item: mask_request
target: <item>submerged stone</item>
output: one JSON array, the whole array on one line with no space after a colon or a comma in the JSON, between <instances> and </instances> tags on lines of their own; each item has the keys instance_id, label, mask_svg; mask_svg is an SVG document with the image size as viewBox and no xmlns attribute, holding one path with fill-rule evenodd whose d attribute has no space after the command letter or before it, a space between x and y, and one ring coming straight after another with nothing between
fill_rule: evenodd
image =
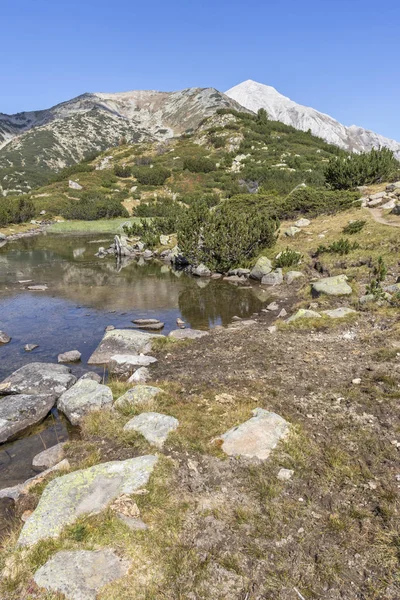
<instances>
[{"instance_id":1,"label":"submerged stone","mask_svg":"<svg viewBox=\"0 0 400 600\"><path fill-rule=\"evenodd\" d=\"M61 593L69 600L96 600L99 591L106 585L113 581L122 577L127 573L129 566L127 562L122 560L109 548L96 551L81 550L69 551L60 551L53 556L34 574L34 581L39 587L57 593Z\"/></svg>"},{"instance_id":2,"label":"submerged stone","mask_svg":"<svg viewBox=\"0 0 400 600\"><path fill-rule=\"evenodd\" d=\"M72 523L82 515L96 514L102 511L110 503L122 494L130 494L146 485L157 461L157 456L148 455L121 461L115 461L96 465L87 469L76 471L55 479L48 484L43 493L36 509L25 523L21 532L18 543L23 546L30 546L42 539L58 537L64 526Z\"/></svg>"},{"instance_id":3,"label":"submerged stone","mask_svg":"<svg viewBox=\"0 0 400 600\"><path fill-rule=\"evenodd\" d=\"M252 411L254 416L240 425L229 430L219 438L222 442L222 450L227 454L231 456L235 455L264 460L268 458L272 450L277 446L278 442L288 434L289 430L289 425L287 421L280 416L272 412L267 411L261 408L257 408Z\"/></svg>"}]
</instances>

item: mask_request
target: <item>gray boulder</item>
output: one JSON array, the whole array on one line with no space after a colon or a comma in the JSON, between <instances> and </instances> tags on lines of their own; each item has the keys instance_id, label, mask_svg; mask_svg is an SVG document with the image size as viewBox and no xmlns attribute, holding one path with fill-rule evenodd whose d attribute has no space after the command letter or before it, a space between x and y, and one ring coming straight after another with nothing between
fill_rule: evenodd
<instances>
[{"instance_id":1,"label":"gray boulder","mask_svg":"<svg viewBox=\"0 0 400 600\"><path fill-rule=\"evenodd\" d=\"M203 277L210 277L211 275L211 271L202 263L197 266L198 267L193 268L192 273L194 276Z\"/></svg>"},{"instance_id":2,"label":"gray boulder","mask_svg":"<svg viewBox=\"0 0 400 600\"><path fill-rule=\"evenodd\" d=\"M81 190L83 189L82 186L78 183L72 180L69 180L68 184L70 189Z\"/></svg>"},{"instance_id":3,"label":"gray boulder","mask_svg":"<svg viewBox=\"0 0 400 600\"><path fill-rule=\"evenodd\" d=\"M150 379L151 377L149 369L146 367L141 367L135 371L128 379L128 383L144 383Z\"/></svg>"},{"instance_id":4,"label":"gray boulder","mask_svg":"<svg viewBox=\"0 0 400 600\"><path fill-rule=\"evenodd\" d=\"M11 341L11 337L3 331L0 331L0 344L6 344L10 342Z\"/></svg>"},{"instance_id":5,"label":"gray boulder","mask_svg":"<svg viewBox=\"0 0 400 600\"><path fill-rule=\"evenodd\" d=\"M290 317L287 321L289 323L293 322L299 319L320 318L321 316L318 312L311 310L303 309L299 309L295 314Z\"/></svg>"},{"instance_id":6,"label":"gray boulder","mask_svg":"<svg viewBox=\"0 0 400 600\"><path fill-rule=\"evenodd\" d=\"M106 386L89 379L78 381L74 386L62 394L58 401L57 406L60 411L64 413L73 425L78 425L81 418L93 411L111 406L113 401L113 396L111 390Z\"/></svg>"},{"instance_id":7,"label":"gray boulder","mask_svg":"<svg viewBox=\"0 0 400 600\"><path fill-rule=\"evenodd\" d=\"M143 354L135 355L117 354L112 356L109 365L109 370L113 375L117 375L121 376L126 377L130 376L134 370L138 367L146 367L158 361L156 358Z\"/></svg>"},{"instance_id":8,"label":"gray boulder","mask_svg":"<svg viewBox=\"0 0 400 600\"><path fill-rule=\"evenodd\" d=\"M138 319L132 320L133 323L140 326L147 325L156 325L162 322L158 319L152 318L140 318Z\"/></svg>"},{"instance_id":9,"label":"gray boulder","mask_svg":"<svg viewBox=\"0 0 400 600\"><path fill-rule=\"evenodd\" d=\"M123 494L130 494L146 485L158 458L152 455L148 455L121 461L115 461L96 465L87 469L76 471L54 479L48 484L43 493L36 509L28 519L22 529L18 542L22 546L30 546L43 539L58 537L64 526L71 524L82 515L98 514L119 496Z\"/></svg>"},{"instance_id":10,"label":"gray boulder","mask_svg":"<svg viewBox=\"0 0 400 600\"><path fill-rule=\"evenodd\" d=\"M106 332L98 347L89 359L88 364L108 364L113 355L137 355L151 351L152 342L156 339L164 336L140 331L132 329L114 329L114 330Z\"/></svg>"},{"instance_id":11,"label":"gray boulder","mask_svg":"<svg viewBox=\"0 0 400 600\"><path fill-rule=\"evenodd\" d=\"M257 408L252 411L254 416L244 423L229 430L219 438L222 442L222 450L227 454L231 456L241 456L263 460L267 459L280 440L287 436L289 429L289 425L285 419L275 413L267 411L261 408Z\"/></svg>"},{"instance_id":12,"label":"gray boulder","mask_svg":"<svg viewBox=\"0 0 400 600\"><path fill-rule=\"evenodd\" d=\"M141 329L145 330L156 331L163 329L165 325L165 323L161 322L157 322L159 323L149 324L139 325L138 327Z\"/></svg>"},{"instance_id":13,"label":"gray boulder","mask_svg":"<svg viewBox=\"0 0 400 600\"><path fill-rule=\"evenodd\" d=\"M322 311L322 314L324 314L331 318L343 318L351 314L355 314L357 312L356 311L348 307L339 307L336 309L326 310Z\"/></svg>"},{"instance_id":14,"label":"gray boulder","mask_svg":"<svg viewBox=\"0 0 400 600\"><path fill-rule=\"evenodd\" d=\"M304 277L303 273L299 271L290 271L286 273L285 278L286 283L290 285L291 284L296 280L296 279Z\"/></svg>"},{"instance_id":15,"label":"gray boulder","mask_svg":"<svg viewBox=\"0 0 400 600\"><path fill-rule=\"evenodd\" d=\"M96 551L81 550L69 551L60 551L53 556L35 573L34 578L36 585L51 592L62 594L68 600L96 600L99 591L106 585L113 581L122 577L127 573L129 565L126 561L122 561L110 548Z\"/></svg>"},{"instance_id":16,"label":"gray boulder","mask_svg":"<svg viewBox=\"0 0 400 600\"><path fill-rule=\"evenodd\" d=\"M72 375L69 368L65 366L49 363L31 363L22 367L1 382L3 386L9 385L6 389L6 393L29 394L46 394L58 397L76 382L76 377Z\"/></svg>"},{"instance_id":17,"label":"gray boulder","mask_svg":"<svg viewBox=\"0 0 400 600\"><path fill-rule=\"evenodd\" d=\"M81 353L77 350L72 350L58 355L58 363L64 363L79 362L81 358Z\"/></svg>"},{"instance_id":18,"label":"gray boulder","mask_svg":"<svg viewBox=\"0 0 400 600\"><path fill-rule=\"evenodd\" d=\"M133 388L129 390L115 401L114 407L120 409L128 409L143 404L152 400L159 394L163 392L163 390L157 387L142 385L138 385Z\"/></svg>"},{"instance_id":19,"label":"gray boulder","mask_svg":"<svg viewBox=\"0 0 400 600\"><path fill-rule=\"evenodd\" d=\"M17 394L10 395L0 398L0 443L5 442L21 432L44 419L54 405L57 399L55 395L45 394Z\"/></svg>"},{"instance_id":20,"label":"gray boulder","mask_svg":"<svg viewBox=\"0 0 400 600\"><path fill-rule=\"evenodd\" d=\"M274 271L268 274L263 276L261 280L261 285L275 286L283 283L283 278L282 269L279 268Z\"/></svg>"},{"instance_id":21,"label":"gray boulder","mask_svg":"<svg viewBox=\"0 0 400 600\"><path fill-rule=\"evenodd\" d=\"M251 271L249 276L253 279L260 280L266 275L271 272L273 268L271 260L266 257L260 257Z\"/></svg>"},{"instance_id":22,"label":"gray boulder","mask_svg":"<svg viewBox=\"0 0 400 600\"><path fill-rule=\"evenodd\" d=\"M50 468L54 466L60 462L64 459L64 450L65 442L62 442L43 451L38 454L33 458L32 463L33 467L44 468Z\"/></svg>"},{"instance_id":23,"label":"gray boulder","mask_svg":"<svg viewBox=\"0 0 400 600\"><path fill-rule=\"evenodd\" d=\"M178 340L189 339L195 339L203 337L209 335L208 331L197 330L188 328L186 329L180 329L171 331L167 336Z\"/></svg>"},{"instance_id":24,"label":"gray boulder","mask_svg":"<svg viewBox=\"0 0 400 600\"><path fill-rule=\"evenodd\" d=\"M352 289L347 283L347 275L339 275L331 277L324 278L312 283L312 287L315 292L333 296L349 295L352 293Z\"/></svg>"},{"instance_id":25,"label":"gray boulder","mask_svg":"<svg viewBox=\"0 0 400 600\"><path fill-rule=\"evenodd\" d=\"M302 218L295 222L295 227L300 228L304 227L308 227L311 223L310 219Z\"/></svg>"},{"instance_id":26,"label":"gray boulder","mask_svg":"<svg viewBox=\"0 0 400 600\"><path fill-rule=\"evenodd\" d=\"M179 422L176 418L166 415L154 412L146 412L132 418L124 427L124 431L135 431L143 435L147 441L161 449L163 446L170 432L175 430L179 426Z\"/></svg>"},{"instance_id":27,"label":"gray boulder","mask_svg":"<svg viewBox=\"0 0 400 600\"><path fill-rule=\"evenodd\" d=\"M285 230L284 234L289 237L293 237L301 231L302 230L298 227L292 226Z\"/></svg>"}]
</instances>

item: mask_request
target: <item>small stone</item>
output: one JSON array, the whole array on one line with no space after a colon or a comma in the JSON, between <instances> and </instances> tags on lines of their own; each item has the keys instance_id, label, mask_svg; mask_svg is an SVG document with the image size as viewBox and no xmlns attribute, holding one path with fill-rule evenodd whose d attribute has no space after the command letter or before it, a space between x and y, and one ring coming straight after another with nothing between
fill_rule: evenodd
<instances>
[{"instance_id":1,"label":"small stone","mask_svg":"<svg viewBox=\"0 0 400 600\"><path fill-rule=\"evenodd\" d=\"M115 326L111 325L109 325L105 327L105 332L107 332L111 331L115 329Z\"/></svg>"},{"instance_id":2,"label":"small stone","mask_svg":"<svg viewBox=\"0 0 400 600\"><path fill-rule=\"evenodd\" d=\"M32 463L33 467L37 467L50 468L54 466L60 462L64 459L64 450L65 442L62 442L43 451L38 454L33 458Z\"/></svg>"},{"instance_id":3,"label":"small stone","mask_svg":"<svg viewBox=\"0 0 400 600\"><path fill-rule=\"evenodd\" d=\"M270 273L263 276L261 280L261 285L275 286L278 285L282 284L283 280L282 269L279 268L274 271Z\"/></svg>"},{"instance_id":4,"label":"small stone","mask_svg":"<svg viewBox=\"0 0 400 600\"><path fill-rule=\"evenodd\" d=\"M0 344L6 344L10 342L12 338L5 333L4 331L0 331Z\"/></svg>"},{"instance_id":5,"label":"small stone","mask_svg":"<svg viewBox=\"0 0 400 600\"><path fill-rule=\"evenodd\" d=\"M287 312L285 308L282 308L282 309L278 315L277 318L282 318L286 317L288 313Z\"/></svg>"},{"instance_id":6,"label":"small stone","mask_svg":"<svg viewBox=\"0 0 400 600\"><path fill-rule=\"evenodd\" d=\"M311 223L310 219L302 218L295 222L295 227L300 228L304 227L308 227Z\"/></svg>"},{"instance_id":7,"label":"small stone","mask_svg":"<svg viewBox=\"0 0 400 600\"><path fill-rule=\"evenodd\" d=\"M279 306L277 302L272 302L266 307L268 311L275 311L279 310Z\"/></svg>"},{"instance_id":8,"label":"small stone","mask_svg":"<svg viewBox=\"0 0 400 600\"><path fill-rule=\"evenodd\" d=\"M312 310L304 309L299 309L295 314L290 317L287 321L289 323L293 322L299 319L321 318L321 315L317 312Z\"/></svg>"},{"instance_id":9,"label":"small stone","mask_svg":"<svg viewBox=\"0 0 400 600\"><path fill-rule=\"evenodd\" d=\"M141 319L136 319L132 321L135 324L140 326L147 325L156 325L162 322L158 319L152 318L139 318Z\"/></svg>"},{"instance_id":10,"label":"small stone","mask_svg":"<svg viewBox=\"0 0 400 600\"><path fill-rule=\"evenodd\" d=\"M151 377L150 370L146 367L141 367L135 371L128 379L127 382L130 383L146 383Z\"/></svg>"},{"instance_id":11,"label":"small stone","mask_svg":"<svg viewBox=\"0 0 400 600\"><path fill-rule=\"evenodd\" d=\"M92 380L98 383L102 383L103 379L102 378L98 373L92 372L86 372L85 374L80 377L78 381L87 380Z\"/></svg>"},{"instance_id":12,"label":"small stone","mask_svg":"<svg viewBox=\"0 0 400 600\"><path fill-rule=\"evenodd\" d=\"M27 344L24 346L24 350L27 352L30 352L39 347L39 345L35 344Z\"/></svg>"},{"instance_id":13,"label":"small stone","mask_svg":"<svg viewBox=\"0 0 400 600\"><path fill-rule=\"evenodd\" d=\"M72 350L58 355L58 363L64 363L79 362L81 358L81 354L80 352L76 350Z\"/></svg>"},{"instance_id":14,"label":"small stone","mask_svg":"<svg viewBox=\"0 0 400 600\"><path fill-rule=\"evenodd\" d=\"M210 277L211 275L211 271L205 265L201 263L196 267L192 270L192 274L199 277Z\"/></svg>"},{"instance_id":15,"label":"small stone","mask_svg":"<svg viewBox=\"0 0 400 600\"><path fill-rule=\"evenodd\" d=\"M47 285L31 285L33 286L28 286L28 290L33 291L45 291L49 288L48 287Z\"/></svg>"},{"instance_id":16,"label":"small stone","mask_svg":"<svg viewBox=\"0 0 400 600\"><path fill-rule=\"evenodd\" d=\"M109 363L109 369L112 374L116 375L120 375L126 377L131 375L136 369L135 367L147 367L152 364L157 362L157 358L142 354L138 355L121 355L117 354L112 356Z\"/></svg>"},{"instance_id":17,"label":"small stone","mask_svg":"<svg viewBox=\"0 0 400 600\"><path fill-rule=\"evenodd\" d=\"M143 531L148 529L148 527L142 520L142 519L134 517L130 517L123 514L117 513L117 516L130 530L135 531Z\"/></svg>"},{"instance_id":18,"label":"small stone","mask_svg":"<svg viewBox=\"0 0 400 600\"><path fill-rule=\"evenodd\" d=\"M271 260L266 257L260 257L251 271L249 276L253 279L261 280L263 276L271 272L273 268Z\"/></svg>"},{"instance_id":19,"label":"small stone","mask_svg":"<svg viewBox=\"0 0 400 600\"><path fill-rule=\"evenodd\" d=\"M352 380L352 383L355 385L360 385L361 383L361 378L356 378Z\"/></svg>"},{"instance_id":20,"label":"small stone","mask_svg":"<svg viewBox=\"0 0 400 600\"><path fill-rule=\"evenodd\" d=\"M78 183L72 180L69 180L68 184L69 188L77 190L81 190L83 189L81 185Z\"/></svg>"},{"instance_id":21,"label":"small stone","mask_svg":"<svg viewBox=\"0 0 400 600\"><path fill-rule=\"evenodd\" d=\"M278 479L282 481L287 481L291 479L294 474L294 471L289 469L281 468L278 473L277 476Z\"/></svg>"},{"instance_id":22,"label":"small stone","mask_svg":"<svg viewBox=\"0 0 400 600\"><path fill-rule=\"evenodd\" d=\"M176 324L180 327L184 326L185 324L185 320L184 322L181 318L177 318L176 320Z\"/></svg>"},{"instance_id":23,"label":"small stone","mask_svg":"<svg viewBox=\"0 0 400 600\"><path fill-rule=\"evenodd\" d=\"M179 426L179 422L175 417L153 412L147 412L139 415L130 420L124 427L124 431L135 431L143 435L148 442L160 448L162 448L170 432L175 430Z\"/></svg>"},{"instance_id":24,"label":"small stone","mask_svg":"<svg viewBox=\"0 0 400 600\"><path fill-rule=\"evenodd\" d=\"M302 230L298 227L292 226L285 230L284 234L289 237L293 237Z\"/></svg>"},{"instance_id":25,"label":"small stone","mask_svg":"<svg viewBox=\"0 0 400 600\"><path fill-rule=\"evenodd\" d=\"M266 329L272 334L276 333L277 329L277 327L275 326L270 326Z\"/></svg>"},{"instance_id":26,"label":"small stone","mask_svg":"<svg viewBox=\"0 0 400 600\"><path fill-rule=\"evenodd\" d=\"M68 600L96 600L99 591L106 585L115 580L123 577L128 571L129 563L123 561L110 549L104 549L95 551L81 550L58 552L53 556L35 573L34 578L36 585L52 592L62 594Z\"/></svg>"},{"instance_id":27,"label":"small stone","mask_svg":"<svg viewBox=\"0 0 400 600\"><path fill-rule=\"evenodd\" d=\"M159 323L147 324L143 325L139 325L139 328L145 330L150 330L157 331L163 329L165 325L163 322L157 322Z\"/></svg>"}]
</instances>

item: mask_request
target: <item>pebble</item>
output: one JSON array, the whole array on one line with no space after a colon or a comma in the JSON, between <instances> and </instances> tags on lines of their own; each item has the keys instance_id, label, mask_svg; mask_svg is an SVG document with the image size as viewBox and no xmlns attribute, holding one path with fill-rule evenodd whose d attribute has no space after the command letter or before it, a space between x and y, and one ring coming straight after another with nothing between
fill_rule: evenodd
<instances>
[{"instance_id":1,"label":"pebble","mask_svg":"<svg viewBox=\"0 0 400 600\"><path fill-rule=\"evenodd\" d=\"M361 383L361 378L356 378L352 380L352 383L355 385L360 385Z\"/></svg>"}]
</instances>

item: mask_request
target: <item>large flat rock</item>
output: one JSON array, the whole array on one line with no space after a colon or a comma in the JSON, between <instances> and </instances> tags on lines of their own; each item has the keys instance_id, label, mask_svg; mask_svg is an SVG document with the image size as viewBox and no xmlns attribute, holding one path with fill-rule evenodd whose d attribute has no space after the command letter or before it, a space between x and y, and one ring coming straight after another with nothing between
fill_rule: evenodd
<instances>
[{"instance_id":1,"label":"large flat rock","mask_svg":"<svg viewBox=\"0 0 400 600\"><path fill-rule=\"evenodd\" d=\"M136 490L145 486L157 461L157 456L147 455L122 461L115 461L96 465L87 469L76 471L55 479L48 484L44 491L36 509L26 522L21 532L18 543L23 546L30 546L43 539L58 537L64 526L73 523L80 515L96 514L102 511L111 502L123 494L131 494Z\"/></svg>"},{"instance_id":2,"label":"large flat rock","mask_svg":"<svg viewBox=\"0 0 400 600\"><path fill-rule=\"evenodd\" d=\"M76 382L76 377L72 375L70 369L63 365L48 363L38 363L34 362L23 366L1 382L5 389L5 393L28 394L50 394L58 397Z\"/></svg>"},{"instance_id":3,"label":"large flat rock","mask_svg":"<svg viewBox=\"0 0 400 600\"><path fill-rule=\"evenodd\" d=\"M88 364L108 364L114 355L125 355L129 354L134 355L144 354L151 351L152 341L163 336L156 334L134 330L114 329L106 333L96 350L89 359Z\"/></svg>"},{"instance_id":4,"label":"large flat rock","mask_svg":"<svg viewBox=\"0 0 400 600\"><path fill-rule=\"evenodd\" d=\"M313 290L318 293L322 293L327 295L334 296L350 295L352 293L352 289L347 282L347 275L340 275L321 279L313 283L312 286Z\"/></svg>"},{"instance_id":5,"label":"large flat rock","mask_svg":"<svg viewBox=\"0 0 400 600\"><path fill-rule=\"evenodd\" d=\"M73 551L60 551L48 560L34 575L34 581L41 588L62 594L69 600L95 600L99 591L107 584L122 577L127 573L129 565L126 561L122 561L110 548L96 551L81 550Z\"/></svg>"},{"instance_id":6,"label":"large flat rock","mask_svg":"<svg viewBox=\"0 0 400 600\"><path fill-rule=\"evenodd\" d=\"M252 411L254 416L242 424L229 430L220 437L222 441L222 449L227 455L235 456L235 455L264 460L268 458L272 450L277 446L278 442L288 434L289 430L289 425L285 419L275 413L267 411L261 408L257 408Z\"/></svg>"},{"instance_id":7,"label":"large flat rock","mask_svg":"<svg viewBox=\"0 0 400 600\"><path fill-rule=\"evenodd\" d=\"M59 399L57 405L58 409L64 413L73 425L78 425L81 418L90 412L104 408L113 404L113 396L110 388L105 385L100 384L96 381L89 379L84 379L79 381L72 387L63 393Z\"/></svg>"},{"instance_id":8,"label":"large flat rock","mask_svg":"<svg viewBox=\"0 0 400 600\"><path fill-rule=\"evenodd\" d=\"M178 340L191 339L195 339L203 337L209 335L209 331L190 329L179 329L173 330L167 336Z\"/></svg>"},{"instance_id":9,"label":"large flat rock","mask_svg":"<svg viewBox=\"0 0 400 600\"><path fill-rule=\"evenodd\" d=\"M44 419L56 402L56 396L48 394L40 394L36 395L30 394L17 394L0 397L0 443L5 442L21 432Z\"/></svg>"},{"instance_id":10,"label":"large flat rock","mask_svg":"<svg viewBox=\"0 0 400 600\"><path fill-rule=\"evenodd\" d=\"M179 421L174 417L154 412L146 412L132 418L124 427L124 431L135 431L143 435L147 441L161 449L163 446L170 432L175 430L179 425Z\"/></svg>"},{"instance_id":11,"label":"large flat rock","mask_svg":"<svg viewBox=\"0 0 400 600\"><path fill-rule=\"evenodd\" d=\"M144 385L137 385L129 390L115 401L114 407L122 410L125 409L129 409L139 405L144 404L153 400L158 394L163 392L162 389L157 387Z\"/></svg>"}]
</instances>

